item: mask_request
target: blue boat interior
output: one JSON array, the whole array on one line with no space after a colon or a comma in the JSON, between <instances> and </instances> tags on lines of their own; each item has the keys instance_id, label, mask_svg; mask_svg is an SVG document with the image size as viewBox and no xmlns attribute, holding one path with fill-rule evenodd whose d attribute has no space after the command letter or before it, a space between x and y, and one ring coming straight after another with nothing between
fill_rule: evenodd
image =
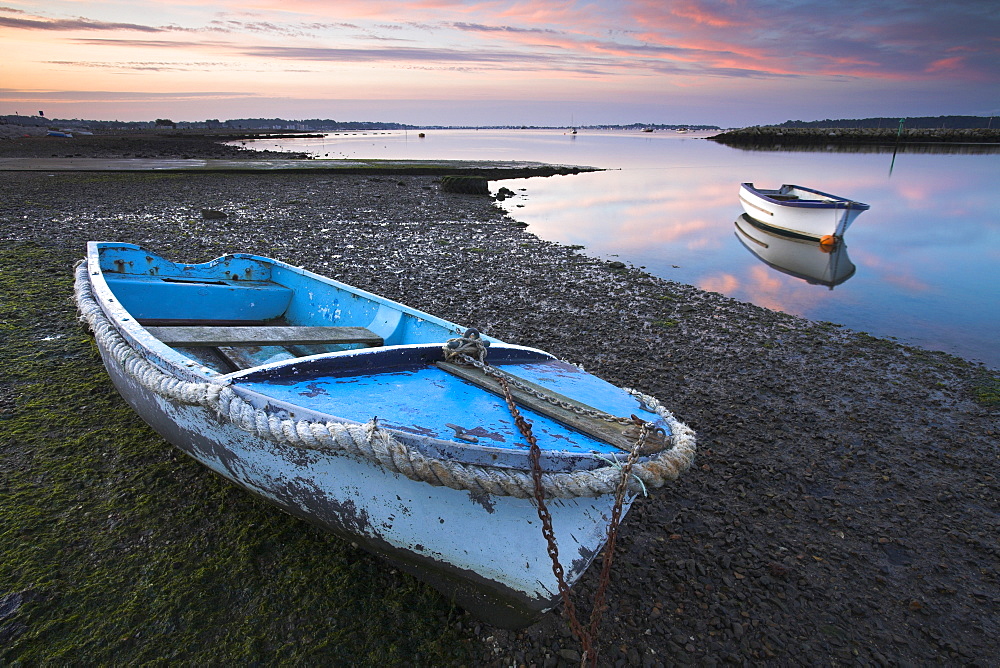
<instances>
[{"instance_id":1,"label":"blue boat interior","mask_svg":"<svg viewBox=\"0 0 1000 668\"><path fill-rule=\"evenodd\" d=\"M778 189L757 188L753 183L742 183L743 187L757 195L785 206L809 208L842 208L855 209L863 211L871 207L867 204L858 202L811 188L789 184L784 184Z\"/></svg>"},{"instance_id":2,"label":"blue boat interior","mask_svg":"<svg viewBox=\"0 0 1000 668\"><path fill-rule=\"evenodd\" d=\"M155 334L174 348L221 375L282 360L367 347L443 342L462 333L456 325L304 270L253 255L231 254L203 264L177 264L130 244L100 245L100 265L106 282L122 307L143 326L156 329ZM197 335L219 338L219 345L206 345ZM273 345L274 337L294 343ZM270 330L281 336L268 336Z\"/></svg>"},{"instance_id":3,"label":"blue boat interior","mask_svg":"<svg viewBox=\"0 0 1000 668\"><path fill-rule=\"evenodd\" d=\"M379 424L437 449L437 455L503 466L507 456L527 449L504 399L434 365L443 359L442 345L464 332L458 325L286 264L251 255L228 255L204 264L176 264L128 244L98 244L103 278L121 307L155 338L182 355L227 378L234 390L254 405L283 417L325 421L332 417L363 423L377 417ZM544 352L505 344L485 336L491 342L489 363L542 388L615 416L637 415L666 429L662 419L625 391ZM525 407L522 413L531 422L540 446L562 466L601 466L592 453L616 454L621 449ZM523 465L522 458L510 465Z\"/></svg>"},{"instance_id":4,"label":"blue boat interior","mask_svg":"<svg viewBox=\"0 0 1000 668\"><path fill-rule=\"evenodd\" d=\"M504 400L433 365L443 358L440 344L366 350L335 356L322 356L277 364L232 375L232 387L247 400L283 417L318 419L332 415L361 423L371 419L374 405L379 425L423 439L461 442L461 458L468 461L470 444L492 456L480 462L503 466L501 451L526 451L527 447ZM541 351L501 344L490 347L489 363L511 375L611 415L629 416L634 414L669 431L662 419L621 388ZM530 423L542 450L567 455L587 455L594 467L602 462L589 456L595 452L609 456L621 450L523 406L519 410ZM441 456L458 457L455 452L441 451ZM573 460L572 465L581 468L580 462Z\"/></svg>"}]
</instances>

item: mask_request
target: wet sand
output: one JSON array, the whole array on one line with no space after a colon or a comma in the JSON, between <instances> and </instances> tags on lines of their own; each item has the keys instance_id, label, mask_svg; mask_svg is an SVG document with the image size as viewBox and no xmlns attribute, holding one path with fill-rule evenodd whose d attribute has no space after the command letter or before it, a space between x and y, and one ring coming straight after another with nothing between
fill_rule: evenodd
<instances>
[{"instance_id":1,"label":"wet sand","mask_svg":"<svg viewBox=\"0 0 1000 668\"><path fill-rule=\"evenodd\" d=\"M856 665L993 664L998 654L998 426L998 374L977 364L765 309L648 275L632 267L617 270L583 252L540 240L484 197L444 193L434 175L282 174L105 174L0 172L0 237L8 249L40 249L40 275L63 275L88 240L131 241L176 260L197 262L235 251L274 256L515 343L543 348L606 379L656 396L699 435L696 467L656 496L638 500L621 528L601 638L601 665L771 664ZM492 629L459 610L436 621L473 665L574 665L580 650L557 611L522 632ZM0 595L32 600L0 618L4 661L45 655L33 631L45 619L71 614L62 599L16 579ZM4 466L37 467L8 423L31 419L33 386L7 370L0 382L0 428ZM51 309L37 316L51 336L80 337L67 294L51 294ZM337 651L307 646L284 658L311 661L362 657L340 638ZM584 619L599 573L595 563L574 593ZM79 347L64 363L101 376L98 358ZM165 641L161 627L151 620L131 646ZM390 606L396 593L374 587L365 593L371 606ZM167 150L144 143L135 157L171 157ZM27 154L13 142L0 142L0 158ZM108 158L125 157L104 139L93 141ZM420 587L401 574L391 574L396 587ZM303 642L295 624L278 641ZM202 208L225 212L226 219L204 219ZM316 602L303 602L302 617L317 614ZM185 147L219 156L217 146ZM196 577L181 567L175 577ZM232 654L220 643L218 658Z\"/></svg>"}]
</instances>

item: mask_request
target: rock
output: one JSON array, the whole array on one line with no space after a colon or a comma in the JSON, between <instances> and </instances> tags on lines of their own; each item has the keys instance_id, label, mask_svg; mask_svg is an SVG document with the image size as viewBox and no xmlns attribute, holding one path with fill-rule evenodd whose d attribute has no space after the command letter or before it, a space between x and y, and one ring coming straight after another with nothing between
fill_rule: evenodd
<instances>
[{"instance_id":1,"label":"rock","mask_svg":"<svg viewBox=\"0 0 1000 668\"><path fill-rule=\"evenodd\" d=\"M6 645L10 643L26 632L28 628L24 623L14 621L0 626L0 646Z\"/></svg>"},{"instance_id":2,"label":"rock","mask_svg":"<svg viewBox=\"0 0 1000 668\"><path fill-rule=\"evenodd\" d=\"M0 622L14 615L19 609L23 602L23 596L20 592L16 592L0 597Z\"/></svg>"},{"instance_id":3,"label":"rock","mask_svg":"<svg viewBox=\"0 0 1000 668\"><path fill-rule=\"evenodd\" d=\"M572 662L579 665L581 658L581 653L573 649L563 648L565 649L560 649L558 653L560 657L564 659Z\"/></svg>"},{"instance_id":4,"label":"rock","mask_svg":"<svg viewBox=\"0 0 1000 668\"><path fill-rule=\"evenodd\" d=\"M441 190L447 192L468 194L485 195L489 194L488 182L486 178L479 176L453 175L441 176Z\"/></svg>"},{"instance_id":5,"label":"rock","mask_svg":"<svg viewBox=\"0 0 1000 668\"><path fill-rule=\"evenodd\" d=\"M497 191L496 198L497 201L503 201L508 198L516 196L515 192L505 187L502 187Z\"/></svg>"},{"instance_id":6,"label":"rock","mask_svg":"<svg viewBox=\"0 0 1000 668\"><path fill-rule=\"evenodd\" d=\"M202 209L201 212L202 218L208 220L224 219L228 217L226 213L221 211L210 209Z\"/></svg>"}]
</instances>

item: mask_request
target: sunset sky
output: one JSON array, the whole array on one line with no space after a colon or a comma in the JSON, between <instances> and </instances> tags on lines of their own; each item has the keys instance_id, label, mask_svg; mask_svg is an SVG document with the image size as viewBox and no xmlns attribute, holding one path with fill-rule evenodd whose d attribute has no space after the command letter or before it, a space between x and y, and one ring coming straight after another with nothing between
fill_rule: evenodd
<instances>
[{"instance_id":1,"label":"sunset sky","mask_svg":"<svg viewBox=\"0 0 1000 668\"><path fill-rule=\"evenodd\" d=\"M528 1L396 0L329 1L325 0L0 1L0 114L45 112L48 117L132 120L270 117L392 121L420 125L578 125L644 123L712 124L729 127L803 120L876 116L1000 115L1000 11L995 0L945 2L938 0L680 0L532 0Z\"/></svg>"}]
</instances>

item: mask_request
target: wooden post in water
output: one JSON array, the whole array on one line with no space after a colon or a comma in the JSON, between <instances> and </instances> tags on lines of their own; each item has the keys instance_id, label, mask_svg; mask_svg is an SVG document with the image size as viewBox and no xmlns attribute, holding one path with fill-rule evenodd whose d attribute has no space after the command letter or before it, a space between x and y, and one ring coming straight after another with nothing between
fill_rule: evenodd
<instances>
[{"instance_id":1,"label":"wooden post in water","mask_svg":"<svg viewBox=\"0 0 1000 668\"><path fill-rule=\"evenodd\" d=\"M897 137L895 142L893 155L892 160L890 166L889 175L891 176L893 169L895 159L904 124L905 118L901 118L899 121L899 127L897 133Z\"/></svg>"}]
</instances>

